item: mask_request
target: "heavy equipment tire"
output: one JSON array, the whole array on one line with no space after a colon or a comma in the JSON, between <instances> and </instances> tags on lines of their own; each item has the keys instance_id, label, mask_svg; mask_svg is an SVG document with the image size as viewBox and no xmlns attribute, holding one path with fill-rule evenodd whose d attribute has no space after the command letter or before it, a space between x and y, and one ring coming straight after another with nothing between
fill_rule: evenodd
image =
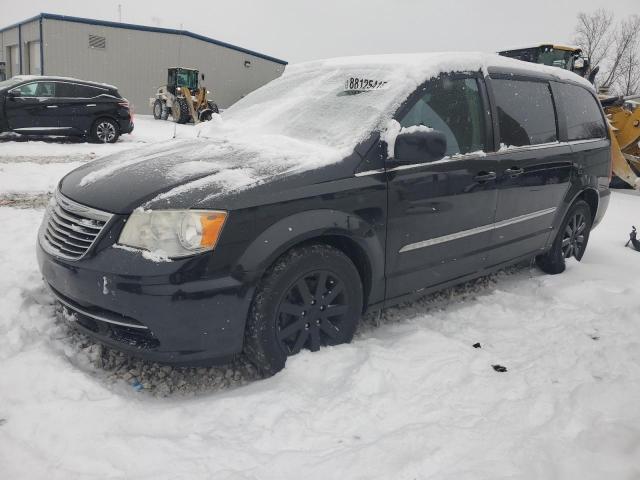
<instances>
[{"instance_id":1,"label":"heavy equipment tire","mask_svg":"<svg viewBox=\"0 0 640 480\"><path fill-rule=\"evenodd\" d=\"M201 122L206 121L210 121L212 118L213 113L211 110L207 109L205 110L200 112L199 117L199 119Z\"/></svg>"},{"instance_id":2,"label":"heavy equipment tire","mask_svg":"<svg viewBox=\"0 0 640 480\"><path fill-rule=\"evenodd\" d=\"M352 340L362 312L363 294L361 278L352 261L342 252L328 245L314 244L294 248L281 256L269 269L258 286L250 310L246 328L244 350L248 358L263 375L270 376L284 368L287 357L295 354L305 347L314 351L325 345L348 343Z\"/></svg>"},{"instance_id":3,"label":"heavy equipment tire","mask_svg":"<svg viewBox=\"0 0 640 480\"><path fill-rule=\"evenodd\" d=\"M536 257L536 262L540 269L549 274L558 274L563 272L566 267L566 259L572 257L580 261L586 249L592 224L592 219L590 207L585 201L579 200L572 205L564 219L558 231L551 248L547 253Z\"/></svg>"},{"instance_id":4,"label":"heavy equipment tire","mask_svg":"<svg viewBox=\"0 0 640 480\"><path fill-rule=\"evenodd\" d=\"M94 122L90 132L90 136L93 141L97 143L115 143L118 139L120 135L119 125L114 120L107 118L100 118Z\"/></svg>"},{"instance_id":5,"label":"heavy equipment tire","mask_svg":"<svg viewBox=\"0 0 640 480\"><path fill-rule=\"evenodd\" d=\"M177 123L183 124L188 123L191 119L189 108L186 99L180 97L176 98L173 104L172 111L173 120Z\"/></svg>"},{"instance_id":6,"label":"heavy equipment tire","mask_svg":"<svg viewBox=\"0 0 640 480\"><path fill-rule=\"evenodd\" d=\"M164 112L164 107L163 103L160 99L156 99L153 106L153 116L155 120L158 120L162 118L163 110Z\"/></svg>"},{"instance_id":7,"label":"heavy equipment tire","mask_svg":"<svg viewBox=\"0 0 640 480\"><path fill-rule=\"evenodd\" d=\"M213 113L217 114L219 113L219 109L216 103L215 103L211 101L207 101L208 107Z\"/></svg>"}]
</instances>

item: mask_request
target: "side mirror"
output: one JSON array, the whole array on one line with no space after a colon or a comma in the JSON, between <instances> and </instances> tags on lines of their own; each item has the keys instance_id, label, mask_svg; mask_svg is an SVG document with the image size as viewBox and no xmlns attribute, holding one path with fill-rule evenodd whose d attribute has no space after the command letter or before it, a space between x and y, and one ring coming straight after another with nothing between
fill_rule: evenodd
<instances>
[{"instance_id":1,"label":"side mirror","mask_svg":"<svg viewBox=\"0 0 640 480\"><path fill-rule=\"evenodd\" d=\"M422 163L440 160L445 156L447 148L447 141L445 136L442 132L434 130L429 131L423 130L419 130L399 134L395 140L394 155L395 160L404 163Z\"/></svg>"},{"instance_id":2,"label":"side mirror","mask_svg":"<svg viewBox=\"0 0 640 480\"><path fill-rule=\"evenodd\" d=\"M19 92L15 90L10 90L12 91L8 91L6 95L7 95L8 98L15 98L20 96L20 94Z\"/></svg>"},{"instance_id":3,"label":"side mirror","mask_svg":"<svg viewBox=\"0 0 640 480\"><path fill-rule=\"evenodd\" d=\"M202 73L201 76L201 80L204 81L205 77L204 73Z\"/></svg>"}]
</instances>

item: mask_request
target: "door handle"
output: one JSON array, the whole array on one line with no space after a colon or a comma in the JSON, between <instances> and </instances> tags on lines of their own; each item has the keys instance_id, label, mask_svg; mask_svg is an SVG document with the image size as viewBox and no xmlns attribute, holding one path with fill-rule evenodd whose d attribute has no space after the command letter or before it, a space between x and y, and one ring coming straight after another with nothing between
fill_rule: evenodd
<instances>
[{"instance_id":1,"label":"door handle","mask_svg":"<svg viewBox=\"0 0 640 480\"><path fill-rule=\"evenodd\" d=\"M480 173L473 177L473 180L480 183L492 180L495 180L497 176L495 172L480 172Z\"/></svg>"},{"instance_id":2,"label":"door handle","mask_svg":"<svg viewBox=\"0 0 640 480\"><path fill-rule=\"evenodd\" d=\"M503 174L510 176L511 177L516 177L521 175L524 173L524 169L519 167L513 167L506 169Z\"/></svg>"},{"instance_id":3,"label":"door handle","mask_svg":"<svg viewBox=\"0 0 640 480\"><path fill-rule=\"evenodd\" d=\"M48 108L52 109L54 108L58 108L58 106L56 105L50 105L45 108Z\"/></svg>"},{"instance_id":4,"label":"door handle","mask_svg":"<svg viewBox=\"0 0 640 480\"><path fill-rule=\"evenodd\" d=\"M87 107L95 107L98 105L96 104L86 104Z\"/></svg>"}]
</instances>

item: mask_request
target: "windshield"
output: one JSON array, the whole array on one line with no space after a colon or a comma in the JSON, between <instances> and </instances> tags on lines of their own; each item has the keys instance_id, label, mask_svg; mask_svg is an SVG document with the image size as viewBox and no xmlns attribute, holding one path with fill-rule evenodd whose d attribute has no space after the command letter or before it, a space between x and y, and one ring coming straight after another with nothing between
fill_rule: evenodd
<instances>
[{"instance_id":1,"label":"windshield","mask_svg":"<svg viewBox=\"0 0 640 480\"><path fill-rule=\"evenodd\" d=\"M573 54L571 51L555 49L549 48L539 52L539 54L537 63L569 70L572 68L572 62Z\"/></svg>"},{"instance_id":2,"label":"windshield","mask_svg":"<svg viewBox=\"0 0 640 480\"><path fill-rule=\"evenodd\" d=\"M197 88L197 84L198 80L197 81L198 71L181 71L179 70L177 74L177 86L181 86L187 87L192 90Z\"/></svg>"},{"instance_id":3,"label":"windshield","mask_svg":"<svg viewBox=\"0 0 640 480\"><path fill-rule=\"evenodd\" d=\"M366 137L392 115L401 102L415 86L403 81L394 81L392 68L387 65L378 66L336 67L328 68L321 65L315 67L293 68L280 78L255 91L225 111L223 117L226 126L263 134L280 135L303 141L337 149L352 148ZM383 82L388 82L381 88L364 91L345 91L345 82L351 78L370 80L366 85L379 85Z\"/></svg>"}]
</instances>

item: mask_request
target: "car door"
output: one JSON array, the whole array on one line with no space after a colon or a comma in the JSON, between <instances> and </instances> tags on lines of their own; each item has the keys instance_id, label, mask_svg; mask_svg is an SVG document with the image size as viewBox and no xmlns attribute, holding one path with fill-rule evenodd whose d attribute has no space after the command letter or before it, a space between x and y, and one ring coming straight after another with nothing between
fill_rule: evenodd
<instances>
[{"instance_id":1,"label":"car door","mask_svg":"<svg viewBox=\"0 0 640 480\"><path fill-rule=\"evenodd\" d=\"M33 130L41 126L41 117L44 107L36 95L38 85L37 81L17 86L9 91L5 103L5 110L7 122L10 129L15 130Z\"/></svg>"},{"instance_id":2,"label":"car door","mask_svg":"<svg viewBox=\"0 0 640 480\"><path fill-rule=\"evenodd\" d=\"M60 130L59 119L59 110L60 106L58 101L56 89L56 82L48 81L38 81L36 84L36 90L35 94L40 107L37 120L37 126L39 130L55 133Z\"/></svg>"},{"instance_id":3,"label":"car door","mask_svg":"<svg viewBox=\"0 0 640 480\"><path fill-rule=\"evenodd\" d=\"M63 81L58 81L56 84L56 97L57 111L60 129L70 133L78 133L79 126L82 122L78 115L82 116L83 112L78 107L78 103L85 104L84 100L78 98L79 92L79 86L71 82Z\"/></svg>"},{"instance_id":4,"label":"car door","mask_svg":"<svg viewBox=\"0 0 640 480\"><path fill-rule=\"evenodd\" d=\"M484 267L497 203L496 178L497 161L495 155L486 155L483 151L492 149L490 114L483 79L478 75L443 75L426 83L409 100L397 115L398 121L403 128L421 125L443 132L447 140L447 156L440 161L395 166L391 158L387 169L388 191L388 217L386 258L387 298L391 299L430 286L436 286L478 271Z\"/></svg>"},{"instance_id":5,"label":"car door","mask_svg":"<svg viewBox=\"0 0 640 480\"><path fill-rule=\"evenodd\" d=\"M493 247L489 259L490 266L494 266L536 253L544 247L559 207L569 187L573 168L573 154L567 142L559 142L559 133L554 102L548 80L508 75L492 74L488 84L494 99L495 110L494 119L500 146L498 153L497 180L498 198L494 229L491 241Z\"/></svg>"}]
</instances>

